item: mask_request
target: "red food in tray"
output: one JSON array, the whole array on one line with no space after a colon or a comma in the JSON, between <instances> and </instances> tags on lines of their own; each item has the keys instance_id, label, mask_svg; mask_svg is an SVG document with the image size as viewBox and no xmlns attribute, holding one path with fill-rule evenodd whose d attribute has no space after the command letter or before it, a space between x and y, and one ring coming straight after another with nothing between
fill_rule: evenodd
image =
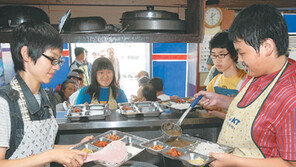
<instances>
[{"instance_id":1,"label":"red food in tray","mask_svg":"<svg viewBox=\"0 0 296 167\"><path fill-rule=\"evenodd\" d=\"M165 153L174 157L179 157L177 156L184 155L175 148L172 148L169 152Z\"/></svg>"},{"instance_id":2,"label":"red food in tray","mask_svg":"<svg viewBox=\"0 0 296 167\"><path fill-rule=\"evenodd\" d=\"M115 140L119 140L121 138L119 136L115 134L110 134L112 135L109 135L106 137L107 139L115 141Z\"/></svg>"},{"instance_id":3,"label":"red food in tray","mask_svg":"<svg viewBox=\"0 0 296 167\"><path fill-rule=\"evenodd\" d=\"M101 141L99 140L95 142L92 144L98 147L104 147L108 145L109 143L105 141Z\"/></svg>"}]
</instances>

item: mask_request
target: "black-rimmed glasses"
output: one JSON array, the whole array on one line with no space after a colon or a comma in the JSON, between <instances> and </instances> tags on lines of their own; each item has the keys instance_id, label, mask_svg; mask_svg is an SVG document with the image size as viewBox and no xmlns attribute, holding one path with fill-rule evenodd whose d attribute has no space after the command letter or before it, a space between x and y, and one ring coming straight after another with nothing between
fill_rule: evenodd
<instances>
[{"instance_id":1,"label":"black-rimmed glasses","mask_svg":"<svg viewBox=\"0 0 296 167\"><path fill-rule=\"evenodd\" d=\"M62 59L56 59L48 56L42 53L42 55L51 61L51 64L55 66L56 65L62 66L65 62L65 60L61 58Z\"/></svg>"},{"instance_id":2,"label":"black-rimmed glasses","mask_svg":"<svg viewBox=\"0 0 296 167\"><path fill-rule=\"evenodd\" d=\"M224 59L229 53L225 53L227 54L221 54L215 55L211 54L210 56L212 59L216 59L216 58L220 59Z\"/></svg>"}]
</instances>

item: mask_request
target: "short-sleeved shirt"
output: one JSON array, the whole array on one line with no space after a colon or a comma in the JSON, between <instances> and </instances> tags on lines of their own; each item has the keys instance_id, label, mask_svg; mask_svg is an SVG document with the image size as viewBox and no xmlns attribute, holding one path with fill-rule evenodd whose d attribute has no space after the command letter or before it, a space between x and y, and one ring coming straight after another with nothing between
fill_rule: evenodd
<instances>
[{"instance_id":1,"label":"short-sleeved shirt","mask_svg":"<svg viewBox=\"0 0 296 167\"><path fill-rule=\"evenodd\" d=\"M294 60L289 60L288 67L284 73L276 84L264 103L263 104L253 125L252 134L254 141L262 151L266 158L279 157L288 160L296 160L296 125L295 121L296 117L296 64ZM248 105L254 101L273 79L279 71L273 73L268 75L255 78L253 82L250 86L248 90L241 101L238 105L239 107L243 107ZM249 81L251 77L247 77L243 85Z\"/></svg>"},{"instance_id":2,"label":"short-sleeved shirt","mask_svg":"<svg viewBox=\"0 0 296 167\"><path fill-rule=\"evenodd\" d=\"M218 87L224 88L227 89L237 89L237 85L239 84L241 80L245 78L246 74L246 71L241 69L241 70L238 71L237 74L232 77L228 78L223 75L225 74L219 74L214 78L211 80L207 87L207 91L214 92L215 92L214 85L218 78L220 78L220 80L218 82Z\"/></svg>"}]
</instances>

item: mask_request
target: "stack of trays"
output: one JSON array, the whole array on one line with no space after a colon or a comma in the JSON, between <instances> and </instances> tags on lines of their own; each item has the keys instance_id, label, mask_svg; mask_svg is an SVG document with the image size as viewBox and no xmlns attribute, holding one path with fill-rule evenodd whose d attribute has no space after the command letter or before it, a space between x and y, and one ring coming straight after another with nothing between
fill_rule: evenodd
<instances>
[{"instance_id":1,"label":"stack of trays","mask_svg":"<svg viewBox=\"0 0 296 167\"><path fill-rule=\"evenodd\" d=\"M100 135L96 136L93 140L88 142L82 143L70 149L76 149L84 151L89 153L90 154L94 152L98 151L102 149L107 145L114 141L119 140L120 140L126 144L127 153L127 157L124 161L119 163L120 164L114 164L110 166L117 166L118 166L124 163L143 151L146 148L144 148L139 144L145 142L149 141L147 139L136 136L126 133L114 130L110 130ZM105 166L109 166L111 165L109 164L104 163L106 162L99 161L93 161L97 164Z\"/></svg>"},{"instance_id":2,"label":"stack of trays","mask_svg":"<svg viewBox=\"0 0 296 167\"><path fill-rule=\"evenodd\" d=\"M82 104L80 105L74 105L69 107L67 111L67 118L71 120L71 121L90 120L101 120L107 118L105 117L111 114L109 108L108 104L90 104L86 105Z\"/></svg>"},{"instance_id":3,"label":"stack of trays","mask_svg":"<svg viewBox=\"0 0 296 167\"><path fill-rule=\"evenodd\" d=\"M120 111L121 114L129 118L137 117L139 116L148 117L159 116L163 111L158 102L153 102L148 101L144 102L128 103L120 103L118 104Z\"/></svg>"},{"instance_id":4,"label":"stack of trays","mask_svg":"<svg viewBox=\"0 0 296 167\"><path fill-rule=\"evenodd\" d=\"M186 97L184 98L174 99L166 101L164 101L160 103L163 108L168 108L174 111L184 111L189 108L191 103L193 102L195 98L193 97ZM196 108L201 108L201 106L199 105L197 105L193 108L198 109Z\"/></svg>"},{"instance_id":5,"label":"stack of trays","mask_svg":"<svg viewBox=\"0 0 296 167\"><path fill-rule=\"evenodd\" d=\"M176 141L170 142L165 142L164 143L163 138L157 138L141 144L147 151L155 155L160 154L170 159L183 161L182 162L183 164L187 166L204 166L208 164L214 160L209 156L210 151L211 152L222 153L229 153L233 151L233 148L226 146L221 145L208 141L198 138L188 136L184 135L181 135Z\"/></svg>"}]
</instances>

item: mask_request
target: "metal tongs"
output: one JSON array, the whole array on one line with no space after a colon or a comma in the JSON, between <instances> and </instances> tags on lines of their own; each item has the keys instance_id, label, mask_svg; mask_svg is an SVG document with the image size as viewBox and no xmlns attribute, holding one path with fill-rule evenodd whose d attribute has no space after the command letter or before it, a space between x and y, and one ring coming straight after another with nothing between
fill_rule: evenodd
<instances>
[{"instance_id":1,"label":"metal tongs","mask_svg":"<svg viewBox=\"0 0 296 167\"><path fill-rule=\"evenodd\" d=\"M184 119L187 115L194 107L200 100L203 96L204 95L201 95L193 101L188 109L184 112L180 118L177 123L169 122L163 123L161 127L163 135L164 142L165 141L173 141L177 138L182 134L182 130L181 125Z\"/></svg>"}]
</instances>

